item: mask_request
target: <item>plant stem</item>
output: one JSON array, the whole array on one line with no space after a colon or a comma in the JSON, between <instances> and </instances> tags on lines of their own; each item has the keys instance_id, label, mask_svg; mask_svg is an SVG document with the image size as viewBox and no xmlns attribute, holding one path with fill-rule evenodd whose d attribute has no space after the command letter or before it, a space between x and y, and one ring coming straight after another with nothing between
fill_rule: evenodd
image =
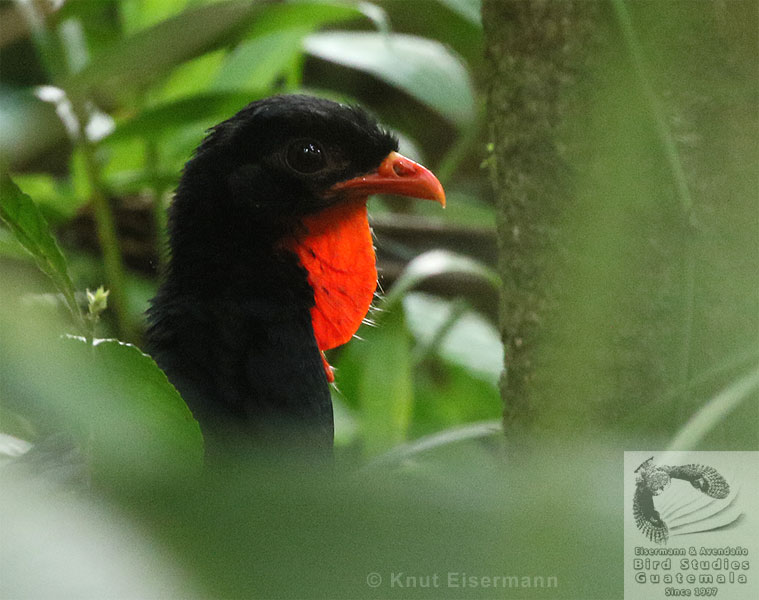
<instances>
[{"instance_id":1,"label":"plant stem","mask_svg":"<svg viewBox=\"0 0 759 600\"><path fill-rule=\"evenodd\" d=\"M95 147L85 134L86 114L82 109L81 104L74 103L74 110L79 123L80 134L77 143L84 159L85 171L91 191L91 201L93 206L97 233L103 256L106 283L110 291L109 303L112 310L117 337L125 341L132 341L133 337L127 307L123 262L117 237L115 221L100 174L100 167L95 156Z\"/></svg>"},{"instance_id":2,"label":"plant stem","mask_svg":"<svg viewBox=\"0 0 759 600\"><path fill-rule=\"evenodd\" d=\"M100 169L94 153L94 144L87 138L86 129L88 115L83 98L74 98L67 94L71 103L71 109L76 119L78 132L68 132L77 148L81 150L84 160L86 174L91 192L91 200L94 208L97 233L103 254L105 274L111 292L110 296L117 336L126 341L130 341L132 337L127 308L122 259L118 244L114 219L100 175ZM63 56L70 49L61 43L58 37L51 34L46 22L44 13L40 12L35 2L19 1L17 4L21 9L32 34L33 40L41 61L52 80L70 74ZM89 323L86 336L90 342L95 324Z\"/></svg>"}]
</instances>

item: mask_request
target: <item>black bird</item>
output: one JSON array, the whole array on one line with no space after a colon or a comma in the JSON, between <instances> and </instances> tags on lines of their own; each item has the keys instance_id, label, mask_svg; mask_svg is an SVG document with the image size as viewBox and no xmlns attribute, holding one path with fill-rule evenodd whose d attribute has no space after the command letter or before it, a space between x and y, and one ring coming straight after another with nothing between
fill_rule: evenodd
<instances>
[{"instance_id":1,"label":"black bird","mask_svg":"<svg viewBox=\"0 0 759 600\"><path fill-rule=\"evenodd\" d=\"M645 461L635 470L636 476L636 488L633 500L633 514L637 526L648 539L657 543L666 543L669 536L669 529L654 506L653 496L659 495L670 483L672 478L686 480L696 489L707 495L716 499L724 499L730 494L730 487L728 483L720 473L712 467L698 464L688 464L681 466L654 465L652 457Z\"/></svg>"},{"instance_id":2,"label":"black bird","mask_svg":"<svg viewBox=\"0 0 759 600\"><path fill-rule=\"evenodd\" d=\"M147 348L183 396L206 434L244 433L259 441L330 450L333 443L333 420L329 384L334 378L323 352L350 340L369 309L377 284L374 250L366 210L367 196L374 193L397 194L446 202L441 184L427 169L398 154L398 140L361 109L303 95L280 95L252 103L213 128L187 163L169 211L170 259L161 285L148 312Z\"/></svg>"}]
</instances>

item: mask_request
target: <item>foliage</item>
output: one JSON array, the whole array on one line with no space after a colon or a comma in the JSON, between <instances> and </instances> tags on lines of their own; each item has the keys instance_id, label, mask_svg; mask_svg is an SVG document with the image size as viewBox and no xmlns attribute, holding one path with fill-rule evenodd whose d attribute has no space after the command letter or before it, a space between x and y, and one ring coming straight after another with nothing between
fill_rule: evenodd
<instances>
[{"instance_id":1,"label":"foliage","mask_svg":"<svg viewBox=\"0 0 759 600\"><path fill-rule=\"evenodd\" d=\"M34 157L12 151L20 146L7 139L3 157L19 185L34 194L39 210L23 195L7 195L7 204L15 197L24 198L32 214L46 217L73 242L65 251L74 257L71 265L92 265L94 269L73 269L77 289L103 284L127 296L121 308L110 302L102 326L106 332L139 341L147 293L141 274L122 270L131 260L124 237L107 234L120 227L118 205L125 202L153 203L155 237L140 236L140 245L160 249L166 197L175 184L183 163L208 127L254 99L275 93L299 91L318 78L310 73L331 64L350 65L375 85L396 87L443 118L442 135L455 139L457 129L474 124L475 101L471 77L461 59L440 41L391 30L392 21L379 5L308 1L283 4L229 1L212 3L163 3L112 2L109 10L91 3L67 3L36 31L35 41L42 60L38 83L54 83L62 92L45 94L14 84L14 76L5 76L2 88L26 101L22 115L45 114L43 98L53 102L76 149L67 165L59 160L46 166L53 174L28 163ZM355 343L356 351L378 359L395 356L396 365L368 370L365 374L379 373L383 382L365 383L351 390L342 409L346 425L374 413L377 418L359 428L338 429L338 442L376 450L404 440L410 428L423 431L423 424L413 423L414 370L398 358L411 353L414 342L404 323L402 305L393 300L383 327L363 336L378 339ZM100 246L117 255L102 265L92 262L72 228L89 201L93 201ZM38 135L33 148L66 147L56 128L37 127L29 116L23 136ZM62 256L57 257L56 269L46 271L57 281L70 309L80 313ZM371 95L360 99L392 125L404 121L382 102L383 96ZM457 23L463 19L457 11L431 3L429 7L441 22ZM350 100L361 95L358 85L336 85L327 95ZM413 275L413 265L405 279L412 284L396 286L395 298L436 273ZM451 371L452 365L433 351L426 358L440 374ZM336 360L347 390L353 377L347 355ZM413 153L416 130L400 132ZM457 194L457 203L476 203L471 191ZM358 28L353 31L316 31L326 25ZM456 225L456 217L434 216L441 226ZM148 289L155 286L155 268L148 267ZM397 418L381 419L389 403L402 403L388 412ZM497 405L490 401L487 417L498 418ZM110 198L103 212L94 197ZM16 229L24 222L11 216L6 221ZM403 258L416 251L413 246L401 250ZM47 255L27 246L39 260ZM388 353L380 349L383 344L400 352ZM463 369L455 377L475 377ZM423 115L427 110L417 106L414 111ZM61 166L69 172L61 176L57 171ZM484 218L492 223L492 208ZM365 31L379 24L380 32ZM455 183L447 191L457 193Z\"/></svg>"},{"instance_id":2,"label":"foliage","mask_svg":"<svg viewBox=\"0 0 759 600\"><path fill-rule=\"evenodd\" d=\"M102 596L104 579L112 597L302 597L421 596L482 597L480 589L375 589L367 584L369 574L465 572L474 575L557 574L563 597L619 597L621 460L611 460L626 443L695 448L730 434L734 447L756 447L757 348L746 344L709 353L707 336L728 318L706 314L689 352L703 358L685 379L660 387L650 402L630 407L614 396L610 418L591 440L578 440L561 425L596 415L606 378L589 378L579 365L605 348L603 331L624 311L656 307L657 298L616 301L632 269L642 269L630 252L664 188L680 203L691 204L679 150L683 143L660 106L652 131L640 135L636 118L652 108L603 76L589 84L586 113L568 124L576 140L589 135L605 153L596 170L580 171L576 181L580 201L565 223L578 271L546 270L571 292L546 343L557 379L545 436L501 431L498 385L504 356L497 325L496 221L486 168L491 167L483 109L482 31L477 0L251 2L246 0L71 0L42 15L42 3L20 2L1 16L15 25L0 47L0 169L0 431L36 443L41 451L1 477L0 516L4 540L0 548L0 596ZM285 457L221 456L215 469L200 474L204 442L188 408L152 360L139 350L147 301L154 293L164 249L165 209L185 161L210 127L259 97L302 91L364 105L400 134L402 149L438 173L449 197L446 212L392 198L371 201L384 294L353 342L332 352L338 473L326 473ZM756 309L756 278L724 283L737 302L735 313ZM629 149L675 169L647 178L626 161ZM617 31L625 52L643 53L635 21ZM666 55L670 42L651 28L647 51ZM755 176L747 174L730 188L737 195L756 194ZM71 474L59 487L30 473L54 469ZM598 73L620 73L618 57L600 56ZM50 578L28 581L29 564L46 566ZM577 404L566 402L565 386L588 392ZM539 590L498 590L507 597L539 597ZM670 289L688 295L688 283L675 277ZM63 441L47 453L47 440L63 432ZM724 253L708 257L732 272ZM626 194L606 203L622 181ZM595 540L578 554L576 540ZM735 126L753 119L735 114Z\"/></svg>"}]
</instances>

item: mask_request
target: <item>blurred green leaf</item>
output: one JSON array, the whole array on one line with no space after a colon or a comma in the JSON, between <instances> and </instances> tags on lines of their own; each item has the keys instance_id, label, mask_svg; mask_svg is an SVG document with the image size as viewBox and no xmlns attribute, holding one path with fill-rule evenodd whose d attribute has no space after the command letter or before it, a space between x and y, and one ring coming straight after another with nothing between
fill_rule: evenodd
<instances>
[{"instance_id":1,"label":"blurred green leaf","mask_svg":"<svg viewBox=\"0 0 759 600\"><path fill-rule=\"evenodd\" d=\"M471 23L479 25L481 22L481 0L437 0L442 4L448 7L449 9L457 14Z\"/></svg>"},{"instance_id":2,"label":"blurred green leaf","mask_svg":"<svg viewBox=\"0 0 759 600\"><path fill-rule=\"evenodd\" d=\"M24 249L24 248L12 232L5 227L0 227L0 257L9 257L21 261L28 261L29 263L33 263L34 259L30 253Z\"/></svg>"},{"instance_id":3,"label":"blurred green leaf","mask_svg":"<svg viewBox=\"0 0 759 600\"><path fill-rule=\"evenodd\" d=\"M471 192L464 192L453 188L446 190L447 203L445 211L439 211L440 207L432 203L418 202L412 205L414 214L419 215L431 220L459 226L478 228L489 228L495 238L496 210L492 204L484 202Z\"/></svg>"},{"instance_id":4,"label":"blurred green leaf","mask_svg":"<svg viewBox=\"0 0 759 600\"><path fill-rule=\"evenodd\" d=\"M742 403L759 399L759 368L735 381L711 399L690 417L687 423L679 430L669 445L668 450L691 450L697 448L707 434L721 423Z\"/></svg>"},{"instance_id":5,"label":"blurred green leaf","mask_svg":"<svg viewBox=\"0 0 759 600\"><path fill-rule=\"evenodd\" d=\"M253 38L241 44L235 49L219 71L213 85L214 90L235 90L250 84L263 89L270 88L300 53L300 42L311 30L306 28L285 28Z\"/></svg>"},{"instance_id":6,"label":"blurred green leaf","mask_svg":"<svg viewBox=\"0 0 759 600\"><path fill-rule=\"evenodd\" d=\"M37 265L52 281L65 298L68 307L80 327L85 330L82 313L76 301L74 284L69 274L66 261L56 241L50 232L46 220L32 200L17 187L9 177L0 174L0 217L10 228L18 240L34 258Z\"/></svg>"},{"instance_id":7,"label":"blurred green leaf","mask_svg":"<svg viewBox=\"0 0 759 600\"><path fill-rule=\"evenodd\" d=\"M390 307L401 300L407 292L428 278L447 273L461 273L473 276L485 281L498 289L500 285L500 278L491 268L471 258L444 250L432 250L418 256L408 263L406 267L385 297L385 303Z\"/></svg>"},{"instance_id":8,"label":"blurred green leaf","mask_svg":"<svg viewBox=\"0 0 759 600\"><path fill-rule=\"evenodd\" d=\"M331 62L368 72L389 84L399 88L459 126L464 125L474 118L474 94L468 72L460 60L439 42L411 35L364 32L326 32L309 35L304 42L305 48L310 54Z\"/></svg>"},{"instance_id":9,"label":"blurred green leaf","mask_svg":"<svg viewBox=\"0 0 759 600\"><path fill-rule=\"evenodd\" d=\"M443 358L464 367L471 373L496 386L504 366L503 347L497 330L495 326L473 311L467 310L457 316L455 322L447 323L454 309L454 303L425 293L414 292L406 295L403 299L403 306L409 329L421 345L437 344L435 350ZM436 340L439 330L449 324L441 339Z\"/></svg>"},{"instance_id":10,"label":"blurred green leaf","mask_svg":"<svg viewBox=\"0 0 759 600\"><path fill-rule=\"evenodd\" d=\"M54 490L46 478L32 468L23 469L13 465L4 469L3 485L0 491L0 506L3 534L0 549L3 576L0 585L0 596L7 598L96 598L100 597L145 598L199 597L190 580L179 566L160 548L154 544L150 534L125 512L79 488L76 493L64 493ZM45 570L45 577L28 577L29 568Z\"/></svg>"},{"instance_id":11,"label":"blurred green leaf","mask_svg":"<svg viewBox=\"0 0 759 600\"><path fill-rule=\"evenodd\" d=\"M503 418L503 404L496 386L479 374L452 362L439 358L425 360L416 366L414 377L414 412L408 438L412 439L438 432L459 424Z\"/></svg>"},{"instance_id":12,"label":"blurred green leaf","mask_svg":"<svg viewBox=\"0 0 759 600\"><path fill-rule=\"evenodd\" d=\"M202 55L178 65L156 89L150 91L150 96L155 105L176 101L183 100L201 93L210 93L209 89L217 73L226 60L228 53L228 49L222 48Z\"/></svg>"},{"instance_id":13,"label":"blurred green leaf","mask_svg":"<svg viewBox=\"0 0 759 600\"><path fill-rule=\"evenodd\" d=\"M76 212L87 200L87 196L80 196L74 193L73 187L66 181L62 181L46 173L35 173L33 174L14 174L12 178L21 191L34 199L49 221L64 220L72 218Z\"/></svg>"},{"instance_id":14,"label":"blurred green leaf","mask_svg":"<svg viewBox=\"0 0 759 600\"><path fill-rule=\"evenodd\" d=\"M52 104L40 100L31 89L14 89L4 85L0 85L0 156L0 168L15 168L24 166L26 162L53 145L66 140L67 133Z\"/></svg>"},{"instance_id":15,"label":"blurred green leaf","mask_svg":"<svg viewBox=\"0 0 759 600\"><path fill-rule=\"evenodd\" d=\"M379 326L364 325L357 334L359 338L344 347L335 366L339 394L352 406L358 405L357 411L360 415L360 434L366 454L375 454L405 440L413 409L414 396L412 372L411 339L404 322L403 311L399 309L383 312L378 318L382 322Z\"/></svg>"},{"instance_id":16,"label":"blurred green leaf","mask_svg":"<svg viewBox=\"0 0 759 600\"><path fill-rule=\"evenodd\" d=\"M123 172L145 172L144 168L146 161L146 152L144 140L134 137L119 139L107 144L99 145L97 151L100 167L100 177L107 185L110 193L110 182L114 177L119 178Z\"/></svg>"},{"instance_id":17,"label":"blurred green leaf","mask_svg":"<svg viewBox=\"0 0 759 600\"><path fill-rule=\"evenodd\" d=\"M353 409L348 407L339 393L333 388L331 391L334 421L334 444L336 448L349 445L356 441L359 433L359 416Z\"/></svg>"},{"instance_id":18,"label":"blurred green leaf","mask_svg":"<svg viewBox=\"0 0 759 600\"><path fill-rule=\"evenodd\" d=\"M129 137L153 137L194 122L216 116L229 116L250 102L265 95L265 90L234 90L225 92L209 93L203 93L156 105L146 109L134 117L119 124L111 135L105 141L109 143Z\"/></svg>"},{"instance_id":19,"label":"blurred green leaf","mask_svg":"<svg viewBox=\"0 0 759 600\"><path fill-rule=\"evenodd\" d=\"M125 33L128 35L155 25L160 22L181 13L191 2L191 0L128 0L118 2L118 6Z\"/></svg>"},{"instance_id":20,"label":"blurred green leaf","mask_svg":"<svg viewBox=\"0 0 759 600\"><path fill-rule=\"evenodd\" d=\"M355 3L347 3L340 0L292 0L287 2L272 4L255 21L249 31L250 36L256 36L291 28L312 30L325 24L354 19L363 18L365 14L360 5L356 7Z\"/></svg>"},{"instance_id":21,"label":"blurred green leaf","mask_svg":"<svg viewBox=\"0 0 759 600\"><path fill-rule=\"evenodd\" d=\"M622 473L616 461L607 460L613 449L593 443L582 448L545 439L529 451L496 455L477 437L418 454L418 477L375 469L363 476L339 477L300 465L293 470L285 463L273 470L249 458L235 460L226 468L207 473L200 485L168 494L151 493L139 504L121 494L104 501L93 494L42 494L16 478L0 488L1 515L9 524L0 540L3 562L11 571L1 584L5 597L76 597L289 598L553 598L621 598L622 529L619 525ZM465 575L476 580L527 576L531 586L503 583L499 589L448 584L449 573L461 583ZM421 577L438 575L440 587L405 589L390 584L395 573ZM558 588L534 589L532 582L534 576L555 577ZM46 578L21 577L43 563ZM433 463L445 448L456 462ZM592 535L595 542L578 553L578 541ZM367 586L368 575L378 573L379 588ZM93 564L101 578L93 577Z\"/></svg>"},{"instance_id":22,"label":"blurred green leaf","mask_svg":"<svg viewBox=\"0 0 759 600\"><path fill-rule=\"evenodd\" d=\"M93 58L91 62L84 70L61 83L71 96L91 96L108 105L130 93L138 91L153 83L175 66L231 41L232 37L243 29L261 11L261 3L236 0L229 0L194 8L123 39Z\"/></svg>"},{"instance_id":23,"label":"blurred green leaf","mask_svg":"<svg viewBox=\"0 0 759 600\"><path fill-rule=\"evenodd\" d=\"M364 332L365 339L361 349L362 358L359 378L359 396L361 400L362 426L362 437L365 451L369 456L386 449L406 439L414 402L412 374L411 341L405 326L402 312L397 310L383 315L382 325L374 328L367 328Z\"/></svg>"},{"instance_id":24,"label":"blurred green leaf","mask_svg":"<svg viewBox=\"0 0 759 600\"><path fill-rule=\"evenodd\" d=\"M94 340L92 359L94 368L104 375L103 383L113 390L111 413L92 414L91 429L95 451L102 455L94 457L109 466L109 475L114 475L111 467L122 459L108 454L127 446L136 452L145 453L157 465L166 465L178 460L182 461L181 469L199 472L203 459L203 440L199 426L179 394L150 356L143 353L135 346L118 340ZM159 477L159 470L152 466L148 472ZM83 339L71 339L71 344L85 344ZM121 439L121 443L114 443L114 435Z\"/></svg>"},{"instance_id":25,"label":"blurred green leaf","mask_svg":"<svg viewBox=\"0 0 759 600\"><path fill-rule=\"evenodd\" d=\"M301 1L270 6L258 17L250 30L246 40L237 46L225 62L218 73L212 88L222 90L233 90L251 86L257 89L271 89L278 79L293 63L301 53L302 40L310 33L323 25L363 17L362 13L355 7L344 3L313 1Z\"/></svg>"},{"instance_id":26,"label":"blurred green leaf","mask_svg":"<svg viewBox=\"0 0 759 600\"><path fill-rule=\"evenodd\" d=\"M380 467L384 468L398 466L410 458L415 458L420 454L438 449L443 446L489 437L502 436L503 432L501 420L492 420L475 423L471 423L454 427L425 436L408 443L397 446L389 451L374 458L361 470L365 473Z\"/></svg>"},{"instance_id":27,"label":"blurred green leaf","mask_svg":"<svg viewBox=\"0 0 759 600\"><path fill-rule=\"evenodd\" d=\"M0 312L0 335L4 341L0 348L0 400L6 408L27 418L40 429L40 437L63 434L76 441L88 460L95 481L109 488L127 491L146 485L153 486L198 476L203 462L203 439L198 425L179 394L153 360L134 346L114 340L96 340L91 343L80 337L57 337L54 332L62 327L55 314L38 305L18 305L13 314ZM3 296L3 301L12 302L11 296Z\"/></svg>"}]
</instances>

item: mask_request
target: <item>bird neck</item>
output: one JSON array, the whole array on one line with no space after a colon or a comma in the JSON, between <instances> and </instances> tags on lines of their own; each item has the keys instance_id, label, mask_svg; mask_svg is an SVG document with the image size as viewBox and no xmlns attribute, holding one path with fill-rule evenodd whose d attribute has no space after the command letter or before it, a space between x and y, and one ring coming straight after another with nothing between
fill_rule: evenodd
<instances>
[{"instance_id":1,"label":"bird neck","mask_svg":"<svg viewBox=\"0 0 759 600\"><path fill-rule=\"evenodd\" d=\"M298 231L284 241L284 246L296 254L300 263L307 270L307 280L314 293L314 303L310 312L317 345L321 351L332 349L349 341L358 329L369 310L377 285L376 263L372 237L367 216L366 197L336 204L304 219Z\"/></svg>"},{"instance_id":2,"label":"bird neck","mask_svg":"<svg viewBox=\"0 0 759 600\"><path fill-rule=\"evenodd\" d=\"M296 258L278 248L278 241L292 229L278 222L262 222L253 218L242 208L233 204L225 194L220 196L209 193L202 186L181 185L169 210L169 230L170 256L165 275L165 286L170 287L174 294L193 297L197 302L225 296L237 295L242 303L246 299L268 299L274 302L294 294L308 296L306 277ZM308 307L313 301L307 297L298 299Z\"/></svg>"},{"instance_id":3,"label":"bird neck","mask_svg":"<svg viewBox=\"0 0 759 600\"><path fill-rule=\"evenodd\" d=\"M235 233L213 242L202 255L189 254L176 247L165 279L152 303L149 313L148 349L188 404L207 438L235 437L234 432L248 434L256 444L273 447L275 442L294 448L299 445L322 448L327 452L332 446L332 409L329 389L311 325L310 308L313 304L313 293L307 281L307 275L294 253L259 244L243 246L246 250L235 251L240 241Z\"/></svg>"}]
</instances>

